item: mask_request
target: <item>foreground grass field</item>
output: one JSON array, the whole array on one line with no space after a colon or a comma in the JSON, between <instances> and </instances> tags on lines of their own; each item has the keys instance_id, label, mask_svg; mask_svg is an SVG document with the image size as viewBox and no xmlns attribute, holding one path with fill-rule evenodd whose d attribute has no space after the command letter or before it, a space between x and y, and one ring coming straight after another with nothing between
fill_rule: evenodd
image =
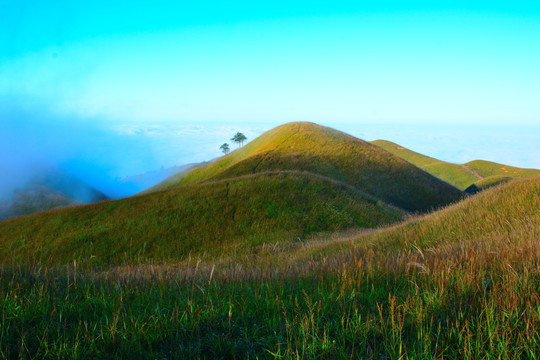
<instances>
[{"instance_id":1,"label":"foreground grass field","mask_svg":"<svg viewBox=\"0 0 540 360\"><path fill-rule=\"evenodd\" d=\"M197 257L177 265L129 266L80 271L75 264L54 269L3 263L0 280L0 356L7 358L202 358L213 359L226 358L432 359L538 359L540 345L540 178L517 180L486 191L440 211L409 220L399 225L354 236L316 240L292 246L268 245L238 257L228 256L227 261L216 264Z\"/></svg>"}]
</instances>

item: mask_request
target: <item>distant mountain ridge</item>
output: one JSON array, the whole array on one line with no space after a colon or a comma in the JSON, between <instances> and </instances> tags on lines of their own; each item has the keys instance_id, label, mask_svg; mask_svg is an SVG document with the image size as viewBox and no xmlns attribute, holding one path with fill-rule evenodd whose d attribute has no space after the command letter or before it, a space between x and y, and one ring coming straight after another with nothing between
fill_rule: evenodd
<instances>
[{"instance_id":1,"label":"distant mountain ridge","mask_svg":"<svg viewBox=\"0 0 540 360\"><path fill-rule=\"evenodd\" d=\"M61 169L53 167L46 167L48 168L36 169L35 173L23 184L15 190L11 198L5 201L0 204L0 220L15 217L28 215L43 211L101 201L109 199L108 196L71 174Z\"/></svg>"},{"instance_id":2,"label":"distant mountain ridge","mask_svg":"<svg viewBox=\"0 0 540 360\"><path fill-rule=\"evenodd\" d=\"M377 140L370 142L396 155L448 183L462 190L473 193L480 190L505 182L514 178L526 178L533 177L540 174L540 170L519 168L493 162L482 160L476 160L468 162L464 164L456 164L443 161L418 153L392 142L384 140Z\"/></svg>"}]
</instances>

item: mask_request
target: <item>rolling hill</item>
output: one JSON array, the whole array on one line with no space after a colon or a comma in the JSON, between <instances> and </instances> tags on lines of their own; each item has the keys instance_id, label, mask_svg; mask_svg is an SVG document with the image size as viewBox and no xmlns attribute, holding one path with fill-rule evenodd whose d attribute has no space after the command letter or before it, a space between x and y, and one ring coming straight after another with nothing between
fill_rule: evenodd
<instances>
[{"instance_id":1,"label":"rolling hill","mask_svg":"<svg viewBox=\"0 0 540 360\"><path fill-rule=\"evenodd\" d=\"M535 176L540 175L540 170L534 169L529 169L519 168L493 162L482 160L476 160L465 163L464 166L474 171L484 178L495 176L509 177L516 178L526 178Z\"/></svg>"},{"instance_id":2,"label":"rolling hill","mask_svg":"<svg viewBox=\"0 0 540 360\"><path fill-rule=\"evenodd\" d=\"M392 142L384 140L376 140L371 143L384 149L400 157L440 179L462 190L475 189L482 190L509 180L513 178L523 178L532 177L540 174L540 170L518 168L492 162L481 160L476 160L463 164L456 164L443 161L412 151Z\"/></svg>"},{"instance_id":3,"label":"rolling hill","mask_svg":"<svg viewBox=\"0 0 540 360\"><path fill-rule=\"evenodd\" d=\"M13 259L19 262L25 262L34 258L47 263L89 262L93 264L119 264L147 259L173 261L189 254L200 255L204 253L215 257L232 250L230 245L249 246L299 237L307 233L338 230L353 227L374 227L403 219L403 212L380 203L351 188L317 176L299 173L280 173L274 174L258 174L237 179L175 188L157 193L120 200L98 203L87 206L53 211L19 219L8 220L0 223L0 242L4 245L0 255L3 262Z\"/></svg>"},{"instance_id":4,"label":"rolling hill","mask_svg":"<svg viewBox=\"0 0 540 360\"><path fill-rule=\"evenodd\" d=\"M477 242L487 242L483 245L494 249L499 245L503 247L508 245L517 246L523 241L528 242L536 242L540 235L540 176L527 179L515 179L504 185L479 194L436 212L429 214L417 221L411 221L386 230L372 236L369 241L378 242L379 247L396 247L403 248L412 245L422 248L443 249L449 245L466 247Z\"/></svg>"},{"instance_id":5,"label":"rolling hill","mask_svg":"<svg viewBox=\"0 0 540 360\"><path fill-rule=\"evenodd\" d=\"M402 220L408 211L424 211L451 203L461 198L461 192L401 159L373 145L338 131L309 123L290 123L271 130L244 147L215 161L168 180L152 192L129 198L44 213L0 223L1 261L36 262L48 264L62 264L76 260L80 263L105 265L151 261L173 261L189 255L216 257L271 242L296 241L310 234L355 228L372 228Z\"/></svg>"},{"instance_id":6,"label":"rolling hill","mask_svg":"<svg viewBox=\"0 0 540 360\"><path fill-rule=\"evenodd\" d=\"M175 186L193 184L263 172L282 171L304 171L334 179L356 188L371 196L407 211L418 212L427 211L457 200L462 196L459 191L401 159L369 143L339 131L307 122L296 122L279 126L267 132L240 149L211 163L170 178L150 189L152 191L167 189Z\"/></svg>"}]
</instances>

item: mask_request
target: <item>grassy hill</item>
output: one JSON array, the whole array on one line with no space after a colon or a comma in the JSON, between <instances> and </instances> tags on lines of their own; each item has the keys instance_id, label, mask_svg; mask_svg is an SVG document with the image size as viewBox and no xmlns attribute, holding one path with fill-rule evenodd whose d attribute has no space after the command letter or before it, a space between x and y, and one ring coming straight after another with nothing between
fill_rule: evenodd
<instances>
[{"instance_id":1,"label":"grassy hill","mask_svg":"<svg viewBox=\"0 0 540 360\"><path fill-rule=\"evenodd\" d=\"M438 247L443 248L452 244L456 246L468 246L472 244L485 241L495 243L482 245L496 248L499 242L510 241L515 245L522 241L535 241L540 234L540 177L535 177L531 179L514 180L502 187L485 192L454 205L424 217L417 221L413 220L374 235L372 240L380 241L380 246L398 246L402 248L414 245L421 248Z\"/></svg>"},{"instance_id":2,"label":"grassy hill","mask_svg":"<svg viewBox=\"0 0 540 360\"><path fill-rule=\"evenodd\" d=\"M371 143L384 149L400 157L424 170L442 180L457 187L459 189L464 190L472 184L481 179L481 177L463 166L446 162L412 151L392 142L384 140L376 140L371 142Z\"/></svg>"},{"instance_id":3,"label":"grassy hill","mask_svg":"<svg viewBox=\"0 0 540 360\"><path fill-rule=\"evenodd\" d=\"M271 171L304 171L334 179L356 188L369 195L407 211L426 211L458 200L461 195L456 189L420 170L400 158L369 143L336 130L306 122L296 122L279 126L267 132L240 149L211 163L170 178L150 190L153 191L166 189L180 185L195 184L218 179L232 178L249 174Z\"/></svg>"},{"instance_id":4,"label":"grassy hill","mask_svg":"<svg viewBox=\"0 0 540 360\"><path fill-rule=\"evenodd\" d=\"M35 262L51 265L67 264L75 260L81 265L117 265L150 261L175 261L190 256L206 256L212 258L245 251L262 244L303 240L310 234L357 228L374 228L402 220L408 211L424 211L461 199L461 193L456 189L380 148L335 130L309 123L291 123L273 129L242 148L218 160L172 178L159 186L161 190L126 199L55 211L0 223L0 260L27 263Z\"/></svg>"},{"instance_id":5,"label":"grassy hill","mask_svg":"<svg viewBox=\"0 0 540 360\"><path fill-rule=\"evenodd\" d=\"M519 168L493 162L481 160L474 160L463 165L474 171L484 178L495 176L499 176L517 178L523 178L532 177L540 175L540 170L534 169L529 169Z\"/></svg>"},{"instance_id":6,"label":"grassy hill","mask_svg":"<svg viewBox=\"0 0 540 360\"><path fill-rule=\"evenodd\" d=\"M0 317L0 348L4 357L97 358L233 358L287 359L310 358L333 359L535 359L540 350L540 328L538 287L540 255L540 177L516 180L466 199L447 208L351 239L332 238L270 253L269 262L256 253L249 255L250 262L220 264L198 259L181 268L166 265L129 267L103 272L83 272L75 265L55 271L41 267L0 267L0 300L4 316Z\"/></svg>"},{"instance_id":7,"label":"grassy hill","mask_svg":"<svg viewBox=\"0 0 540 360\"><path fill-rule=\"evenodd\" d=\"M371 143L384 149L400 157L440 179L462 190L466 189L473 184L480 190L499 184L506 181L510 178L517 178L532 177L540 174L540 170L518 168L492 162L480 160L473 161L463 164L455 164L443 161L417 153L392 142L384 140L376 140Z\"/></svg>"},{"instance_id":8,"label":"grassy hill","mask_svg":"<svg viewBox=\"0 0 540 360\"><path fill-rule=\"evenodd\" d=\"M280 172L259 174L233 179L173 188L165 191L115 201L103 202L87 206L53 211L19 219L8 220L0 223L0 259L4 262L12 260L21 263L36 261L51 265L69 263L73 261L95 265L134 263L151 259L155 261L174 261L189 255L206 255L212 257L238 250L263 243L296 239L310 233L337 230L354 227L375 227L403 219L404 212L388 206L350 187L330 179L305 173L286 173Z\"/></svg>"}]
</instances>

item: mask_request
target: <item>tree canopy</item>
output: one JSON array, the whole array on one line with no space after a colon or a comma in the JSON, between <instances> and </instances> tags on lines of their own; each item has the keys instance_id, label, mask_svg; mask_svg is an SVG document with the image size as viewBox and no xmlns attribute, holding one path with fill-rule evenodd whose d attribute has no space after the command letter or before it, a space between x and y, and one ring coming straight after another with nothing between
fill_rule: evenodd
<instances>
[{"instance_id":1,"label":"tree canopy","mask_svg":"<svg viewBox=\"0 0 540 360\"><path fill-rule=\"evenodd\" d=\"M230 152L230 148L228 143L225 143L221 145L219 149L225 154L229 153Z\"/></svg>"},{"instance_id":2,"label":"tree canopy","mask_svg":"<svg viewBox=\"0 0 540 360\"><path fill-rule=\"evenodd\" d=\"M244 141L248 139L247 138L243 133L239 132L238 132L230 139L235 142L240 146L242 146Z\"/></svg>"}]
</instances>

